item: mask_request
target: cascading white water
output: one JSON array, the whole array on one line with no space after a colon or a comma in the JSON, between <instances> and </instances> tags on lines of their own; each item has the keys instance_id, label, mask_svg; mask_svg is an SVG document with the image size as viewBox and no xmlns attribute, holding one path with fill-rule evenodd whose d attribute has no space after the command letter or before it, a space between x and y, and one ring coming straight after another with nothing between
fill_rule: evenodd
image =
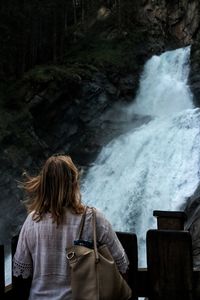
<instances>
[{"instance_id":1,"label":"cascading white water","mask_svg":"<svg viewBox=\"0 0 200 300\"><path fill-rule=\"evenodd\" d=\"M12 283L10 282L12 281L11 279L12 267L11 256L10 254L6 256L5 265L5 284L6 286Z\"/></svg>"},{"instance_id":2,"label":"cascading white water","mask_svg":"<svg viewBox=\"0 0 200 300\"><path fill-rule=\"evenodd\" d=\"M146 63L143 74L141 78L140 87L135 103L129 113L134 113L133 112L145 115L150 115L159 117L174 114L189 108L193 108L192 99L192 95L188 86L187 85L187 81L189 70L189 64L188 64L190 53L190 46L185 48L166 52L160 56L154 56Z\"/></svg>"},{"instance_id":3,"label":"cascading white water","mask_svg":"<svg viewBox=\"0 0 200 300\"><path fill-rule=\"evenodd\" d=\"M200 180L200 110L192 106L192 95L187 84L189 65L190 47L181 49L166 52L160 56L153 56L146 64L141 78L139 91L135 101L128 109L129 114L151 115L153 120L117 138L104 147L94 164L89 170L84 180L82 187L83 200L88 204L100 208L111 222L116 230L133 232L137 233L139 244L139 266L145 266L145 239L147 230L155 227L155 221L152 215L153 210L177 210L195 190Z\"/></svg>"}]
</instances>

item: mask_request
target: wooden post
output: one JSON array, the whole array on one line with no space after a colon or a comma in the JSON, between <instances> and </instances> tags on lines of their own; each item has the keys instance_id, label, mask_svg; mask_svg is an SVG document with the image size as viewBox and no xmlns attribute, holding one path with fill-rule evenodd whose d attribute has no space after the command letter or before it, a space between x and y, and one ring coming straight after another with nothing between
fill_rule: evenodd
<instances>
[{"instance_id":1,"label":"wooden post","mask_svg":"<svg viewBox=\"0 0 200 300\"><path fill-rule=\"evenodd\" d=\"M17 236L12 237L11 242L11 249L12 259L16 251L18 240L19 239L19 235L15 235Z\"/></svg>"},{"instance_id":2,"label":"wooden post","mask_svg":"<svg viewBox=\"0 0 200 300\"><path fill-rule=\"evenodd\" d=\"M157 217L157 226L159 230L184 230L184 224L187 218L185 212L181 211L162 211L157 210L153 211L153 216Z\"/></svg>"},{"instance_id":3,"label":"wooden post","mask_svg":"<svg viewBox=\"0 0 200 300\"><path fill-rule=\"evenodd\" d=\"M119 239L126 253L129 260L129 264L128 277L128 283L132 290L133 294L131 299L133 300L137 300L138 299L137 294L137 283L138 263L138 252L137 241L137 237L135 234L129 233L120 232L116 232Z\"/></svg>"},{"instance_id":4,"label":"wooden post","mask_svg":"<svg viewBox=\"0 0 200 300\"><path fill-rule=\"evenodd\" d=\"M149 300L193 300L193 277L192 254L192 243L190 234L186 231L157 230L156 230L149 230L147 233L147 260L149 284Z\"/></svg>"},{"instance_id":5,"label":"wooden post","mask_svg":"<svg viewBox=\"0 0 200 300\"><path fill-rule=\"evenodd\" d=\"M4 299L5 285L5 272L4 259L5 261L4 252L4 246L2 245L0 245L0 299Z\"/></svg>"},{"instance_id":6,"label":"wooden post","mask_svg":"<svg viewBox=\"0 0 200 300\"><path fill-rule=\"evenodd\" d=\"M11 242L11 249L12 261L13 263L13 258L16 251L18 241L19 237L19 235L15 235L17 236L12 237ZM12 273L12 284L14 288L15 284L16 278L13 277L13 272ZM13 270L13 266L12 265L12 270Z\"/></svg>"}]
</instances>

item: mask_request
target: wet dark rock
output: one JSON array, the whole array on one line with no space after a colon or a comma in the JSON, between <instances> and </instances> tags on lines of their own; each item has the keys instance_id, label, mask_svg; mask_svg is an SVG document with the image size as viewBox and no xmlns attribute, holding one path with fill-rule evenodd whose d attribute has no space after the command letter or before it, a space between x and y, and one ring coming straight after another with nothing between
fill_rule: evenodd
<instances>
[{"instance_id":1,"label":"wet dark rock","mask_svg":"<svg viewBox=\"0 0 200 300\"><path fill-rule=\"evenodd\" d=\"M200 185L199 185L193 195L188 199L187 200L187 204L185 208L185 212L187 216L187 220L185 224L185 229L190 231L189 232L191 233L193 249L193 263L194 267L200 269L200 255L199 251L200 245L200 234L199 236L200 228Z\"/></svg>"},{"instance_id":2,"label":"wet dark rock","mask_svg":"<svg viewBox=\"0 0 200 300\"><path fill-rule=\"evenodd\" d=\"M191 89L194 95L194 101L195 105L200 106L200 71L199 73L200 67L200 32L199 32L192 46L191 57L191 65L189 81Z\"/></svg>"},{"instance_id":3,"label":"wet dark rock","mask_svg":"<svg viewBox=\"0 0 200 300\"><path fill-rule=\"evenodd\" d=\"M126 101L132 101L135 93L135 89L134 88L137 84L137 80L136 76L132 75L133 74L128 74L127 76L120 79L119 84L119 97L121 97Z\"/></svg>"},{"instance_id":4,"label":"wet dark rock","mask_svg":"<svg viewBox=\"0 0 200 300\"><path fill-rule=\"evenodd\" d=\"M37 173L42 163L49 155L57 153L65 153L71 155L76 163L84 168L94 161L102 147L112 139L123 132L127 130L126 121L121 119L121 110L113 106L119 102L123 103L125 98L130 97L137 86L135 79L136 75L128 74L114 74L109 78L104 72L98 72L90 79L84 79L73 82L74 78L69 78L69 82L65 80L56 86L50 82L43 87L37 84L36 90L28 91L28 96L24 95L24 103L26 103L26 110L20 115L13 111L12 123L9 123L7 131L0 140L0 162L1 166L0 173L0 217L2 216L0 223L0 235L2 238L1 242L8 242L10 236L16 233L25 217L25 210L21 202L23 198L22 192L18 189L16 180L22 180L22 172L27 171L33 175ZM110 78L115 78L114 82Z\"/></svg>"},{"instance_id":5,"label":"wet dark rock","mask_svg":"<svg viewBox=\"0 0 200 300\"><path fill-rule=\"evenodd\" d=\"M148 0L143 2L143 6L141 8L141 15L142 21L146 27L151 35L155 37L157 36L160 41L163 39L165 46L177 47L181 47L188 44L192 43L194 37L199 27L200 12L200 5L199 1L195 0L189 1L184 0L168 1L164 0L156 1ZM152 45L152 47L154 43L156 45L155 41Z\"/></svg>"}]
</instances>

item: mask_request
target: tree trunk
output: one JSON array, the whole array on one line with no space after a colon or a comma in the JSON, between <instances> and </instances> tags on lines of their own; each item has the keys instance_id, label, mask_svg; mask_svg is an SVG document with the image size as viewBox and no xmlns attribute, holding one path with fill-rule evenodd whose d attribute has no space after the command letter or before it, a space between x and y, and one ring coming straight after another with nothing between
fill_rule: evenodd
<instances>
[{"instance_id":1,"label":"tree trunk","mask_svg":"<svg viewBox=\"0 0 200 300\"><path fill-rule=\"evenodd\" d=\"M57 14L56 8L55 6L53 13L53 62L56 63L57 59L57 18L56 14Z\"/></svg>"},{"instance_id":2,"label":"tree trunk","mask_svg":"<svg viewBox=\"0 0 200 300\"><path fill-rule=\"evenodd\" d=\"M76 26L77 22L77 18L76 7L76 0L73 0L73 5L74 19L74 23Z\"/></svg>"},{"instance_id":3,"label":"tree trunk","mask_svg":"<svg viewBox=\"0 0 200 300\"><path fill-rule=\"evenodd\" d=\"M121 33L121 0L118 0L118 31L120 35Z\"/></svg>"}]
</instances>

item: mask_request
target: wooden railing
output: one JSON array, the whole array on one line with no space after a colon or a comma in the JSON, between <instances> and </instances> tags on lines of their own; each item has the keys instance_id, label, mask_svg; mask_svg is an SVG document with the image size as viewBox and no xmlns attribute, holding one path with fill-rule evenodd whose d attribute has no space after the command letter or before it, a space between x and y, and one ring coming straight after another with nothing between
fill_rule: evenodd
<instances>
[{"instance_id":1,"label":"wooden railing","mask_svg":"<svg viewBox=\"0 0 200 300\"><path fill-rule=\"evenodd\" d=\"M190 233L183 230L183 221L185 217L183 213L177 212L163 212L155 211L154 214L158 219L158 230L149 230L147 233L147 269L138 268L138 256L137 235L130 233L116 232L126 252L129 259L128 282L133 292L132 300L136 300L139 297L148 297L149 300L196 300L200 299L200 271L193 271L192 262L192 243ZM14 280L10 291L5 292L4 287L5 280L4 275L4 254L3 247L0 245L0 299L12 300L16 298L15 291L21 283L20 290L22 293L19 300L26 299L26 295L30 282L26 281L18 282ZM14 237L12 241L12 255L15 251L18 237Z\"/></svg>"},{"instance_id":2,"label":"wooden railing","mask_svg":"<svg viewBox=\"0 0 200 300\"><path fill-rule=\"evenodd\" d=\"M2 245L0 245L0 299L3 299L4 295L5 281L5 277L4 262L4 246Z\"/></svg>"}]
</instances>

